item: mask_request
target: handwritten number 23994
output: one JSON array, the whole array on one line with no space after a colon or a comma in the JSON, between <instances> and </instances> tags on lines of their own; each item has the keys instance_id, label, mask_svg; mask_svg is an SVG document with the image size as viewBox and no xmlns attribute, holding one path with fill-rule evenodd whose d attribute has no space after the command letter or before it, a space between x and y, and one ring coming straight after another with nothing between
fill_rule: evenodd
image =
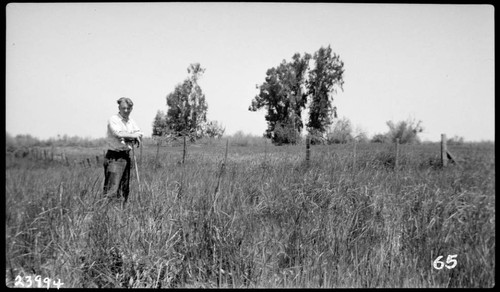
<instances>
[{"instance_id":1,"label":"handwritten number 23994","mask_svg":"<svg viewBox=\"0 0 500 292\"><path fill-rule=\"evenodd\" d=\"M34 277L34 281L32 281L32 276L25 276L26 280L25 282L23 278L23 277L18 275L15 279L15 287L24 288L29 288L33 286L34 288L34 282L37 282L37 287L41 289L44 285L43 286L42 282L47 285L46 288L48 289L51 287L51 279L47 277L42 280L40 275L38 275ZM54 281L52 284L55 288L59 289L64 283L61 283L60 279L58 279L58 282Z\"/></svg>"}]
</instances>

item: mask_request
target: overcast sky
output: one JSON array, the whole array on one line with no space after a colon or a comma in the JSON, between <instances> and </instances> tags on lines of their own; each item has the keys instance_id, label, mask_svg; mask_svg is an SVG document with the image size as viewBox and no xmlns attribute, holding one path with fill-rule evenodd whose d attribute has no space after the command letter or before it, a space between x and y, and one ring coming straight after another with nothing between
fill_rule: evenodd
<instances>
[{"instance_id":1,"label":"overcast sky","mask_svg":"<svg viewBox=\"0 0 500 292\"><path fill-rule=\"evenodd\" d=\"M294 53L313 53L321 47L330 46L344 63L344 87L335 97L339 118L348 118L356 129L364 131L370 136L388 131L386 121L421 120L425 131L421 135L423 140L438 141L441 134L464 137L466 141L494 140L495 100L494 73L494 6L481 5L286 3L239 3L10 3L6 7L6 130L10 135L29 134L41 139L65 135L95 138L105 137L107 119L118 111L116 101L121 96L131 97L135 104L132 116L147 135L151 135L153 118L158 110L166 111L166 95L188 76L187 69L190 64L199 62L206 70L200 82L208 104L208 119L218 121L225 126L227 135L240 131L261 136L266 129L265 110L250 112L248 108L258 91L255 86L263 83L267 69L278 66L283 60L290 61Z\"/></svg>"}]
</instances>

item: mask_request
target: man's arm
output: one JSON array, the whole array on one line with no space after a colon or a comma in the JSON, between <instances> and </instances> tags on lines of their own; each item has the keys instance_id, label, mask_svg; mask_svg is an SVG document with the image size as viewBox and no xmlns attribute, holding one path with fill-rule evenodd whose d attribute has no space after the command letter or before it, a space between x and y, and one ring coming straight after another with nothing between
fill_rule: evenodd
<instances>
[{"instance_id":1,"label":"man's arm","mask_svg":"<svg viewBox=\"0 0 500 292\"><path fill-rule=\"evenodd\" d=\"M137 139L138 142L141 142L141 140L144 134L143 133L133 119L132 121L131 119L131 122L133 126L134 130L133 129L133 133L137 135L136 139Z\"/></svg>"},{"instance_id":2,"label":"man's arm","mask_svg":"<svg viewBox=\"0 0 500 292\"><path fill-rule=\"evenodd\" d=\"M110 118L108 122L108 126L112 134L117 137L121 139L129 140L133 140L140 139L142 136L142 132L138 131L135 131L131 133L126 131L123 131L119 124L115 119L111 118Z\"/></svg>"}]
</instances>

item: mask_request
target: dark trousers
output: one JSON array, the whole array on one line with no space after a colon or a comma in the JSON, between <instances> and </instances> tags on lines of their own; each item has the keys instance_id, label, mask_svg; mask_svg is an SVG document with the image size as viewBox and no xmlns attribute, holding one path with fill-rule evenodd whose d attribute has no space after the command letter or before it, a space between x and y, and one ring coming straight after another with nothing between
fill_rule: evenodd
<instances>
[{"instance_id":1,"label":"dark trousers","mask_svg":"<svg viewBox=\"0 0 500 292\"><path fill-rule=\"evenodd\" d=\"M105 175L104 190L104 196L111 198L117 198L124 197L124 203L128 200L129 192L130 173L131 165L131 161L129 151L118 151L108 150L105 157L104 162L104 171Z\"/></svg>"}]
</instances>

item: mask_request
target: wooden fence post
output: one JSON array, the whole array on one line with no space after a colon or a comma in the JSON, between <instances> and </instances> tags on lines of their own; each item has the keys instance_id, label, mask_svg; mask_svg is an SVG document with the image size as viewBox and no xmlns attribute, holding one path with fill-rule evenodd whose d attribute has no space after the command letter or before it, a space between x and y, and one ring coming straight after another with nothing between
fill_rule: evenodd
<instances>
[{"instance_id":1,"label":"wooden fence post","mask_svg":"<svg viewBox=\"0 0 500 292\"><path fill-rule=\"evenodd\" d=\"M63 155L63 162L67 163L65 164L69 166L69 163L67 155L65 153L61 154Z\"/></svg>"},{"instance_id":2,"label":"wooden fence post","mask_svg":"<svg viewBox=\"0 0 500 292\"><path fill-rule=\"evenodd\" d=\"M445 134L441 134L441 163L443 167L446 167L448 161L447 152L446 135Z\"/></svg>"},{"instance_id":3,"label":"wooden fence post","mask_svg":"<svg viewBox=\"0 0 500 292\"><path fill-rule=\"evenodd\" d=\"M184 137L183 142L183 151L182 164L186 163L185 162L186 152L186 137L184 134L183 139Z\"/></svg>"},{"instance_id":4,"label":"wooden fence post","mask_svg":"<svg viewBox=\"0 0 500 292\"><path fill-rule=\"evenodd\" d=\"M353 142L353 168L352 166L353 170L355 169L356 161L356 148L357 144L356 143L356 139L354 139Z\"/></svg>"},{"instance_id":5,"label":"wooden fence post","mask_svg":"<svg viewBox=\"0 0 500 292\"><path fill-rule=\"evenodd\" d=\"M307 136L306 141L306 166L309 167L310 161L310 138L311 140L310 136Z\"/></svg>"},{"instance_id":6,"label":"wooden fence post","mask_svg":"<svg viewBox=\"0 0 500 292\"><path fill-rule=\"evenodd\" d=\"M223 165L225 166L227 162L228 150L229 139L227 139L226 142L226 147L224 161Z\"/></svg>"},{"instance_id":7,"label":"wooden fence post","mask_svg":"<svg viewBox=\"0 0 500 292\"><path fill-rule=\"evenodd\" d=\"M395 145L395 160L394 169L397 170L399 165L399 138L396 138Z\"/></svg>"},{"instance_id":8,"label":"wooden fence post","mask_svg":"<svg viewBox=\"0 0 500 292\"><path fill-rule=\"evenodd\" d=\"M140 144L139 143L140 151L140 161L139 165L142 172L143 169L143 159L142 155L143 151L143 145L142 140Z\"/></svg>"},{"instance_id":9,"label":"wooden fence post","mask_svg":"<svg viewBox=\"0 0 500 292\"><path fill-rule=\"evenodd\" d=\"M265 149L264 162L264 166L267 162L267 139L265 138L264 137L265 141Z\"/></svg>"},{"instance_id":10,"label":"wooden fence post","mask_svg":"<svg viewBox=\"0 0 500 292\"><path fill-rule=\"evenodd\" d=\"M155 160L155 168L156 168L160 165L158 161L159 153L160 145L161 141L159 137L157 143L157 148Z\"/></svg>"}]
</instances>

